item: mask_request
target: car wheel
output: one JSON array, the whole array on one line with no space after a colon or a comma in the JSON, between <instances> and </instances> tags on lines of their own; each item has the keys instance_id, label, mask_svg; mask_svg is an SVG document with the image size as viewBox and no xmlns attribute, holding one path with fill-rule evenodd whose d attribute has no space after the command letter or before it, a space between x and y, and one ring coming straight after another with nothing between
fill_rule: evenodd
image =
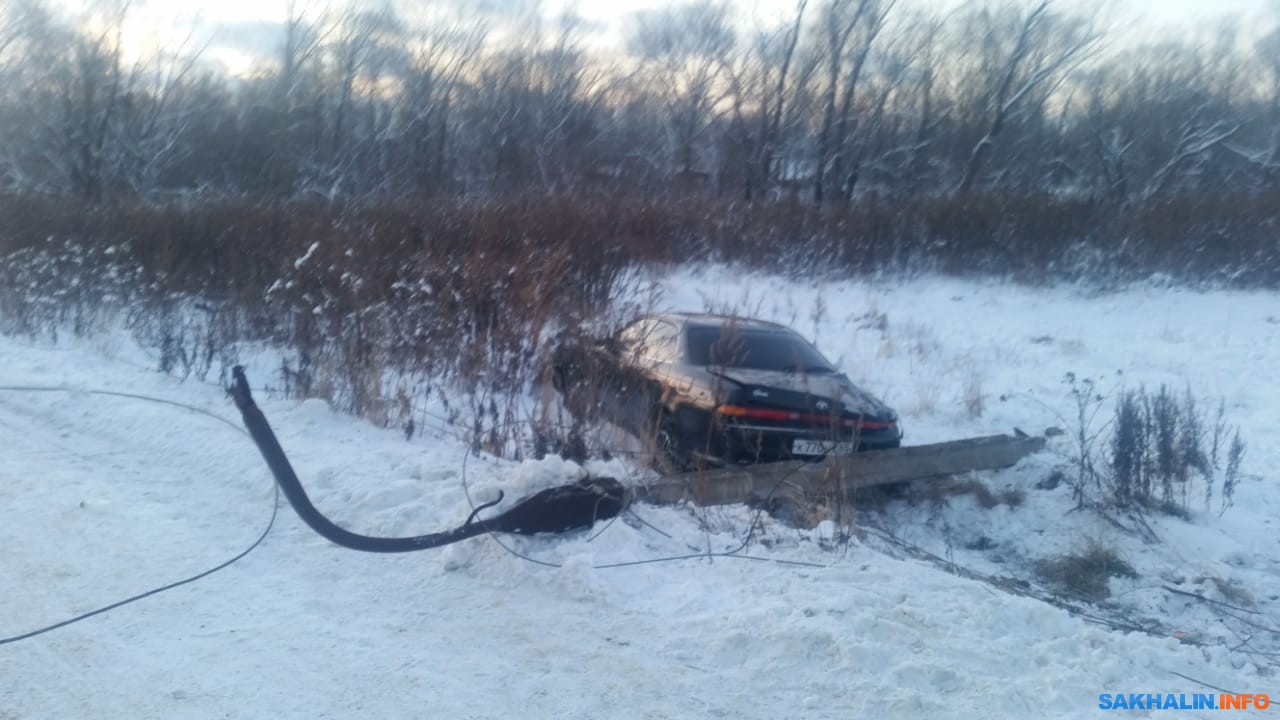
<instances>
[{"instance_id":1,"label":"car wheel","mask_svg":"<svg viewBox=\"0 0 1280 720\"><path fill-rule=\"evenodd\" d=\"M653 457L651 466L661 474L670 474L684 472L690 468L691 458L688 452L681 444L677 429L664 412L656 421L656 429L652 435Z\"/></svg>"}]
</instances>

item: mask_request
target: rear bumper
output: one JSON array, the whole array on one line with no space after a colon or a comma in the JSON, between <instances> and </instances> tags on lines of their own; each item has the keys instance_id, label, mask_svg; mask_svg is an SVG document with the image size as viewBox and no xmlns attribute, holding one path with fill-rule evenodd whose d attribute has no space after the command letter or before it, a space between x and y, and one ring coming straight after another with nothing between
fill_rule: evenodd
<instances>
[{"instance_id":1,"label":"rear bumper","mask_svg":"<svg viewBox=\"0 0 1280 720\"><path fill-rule=\"evenodd\" d=\"M799 454L793 451L795 440L811 440L830 446L851 448L855 452L900 447L902 432L898 427L871 430L865 429L856 433L848 431L834 432L828 428L796 428L774 427L742 423L731 423L724 426L725 445L724 452L725 459L731 462L766 462L813 457L810 453Z\"/></svg>"}]
</instances>

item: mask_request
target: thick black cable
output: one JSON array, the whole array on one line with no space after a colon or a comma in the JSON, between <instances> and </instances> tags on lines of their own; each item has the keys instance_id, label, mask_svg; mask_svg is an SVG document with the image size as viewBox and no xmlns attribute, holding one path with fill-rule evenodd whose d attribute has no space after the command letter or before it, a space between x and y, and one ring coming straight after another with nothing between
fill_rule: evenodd
<instances>
[{"instance_id":1,"label":"thick black cable","mask_svg":"<svg viewBox=\"0 0 1280 720\"><path fill-rule=\"evenodd\" d=\"M273 481L272 511L268 522L256 539L244 550L227 561L195 575L144 592L56 623L22 634L0 639L0 646L31 638L88 619L154 595L194 582L224 569L245 557L262 543L273 528L279 509L279 489ZM248 434L237 424L210 411L175 401L138 394L104 390L46 386L0 386L0 392L57 392L76 393L132 399L180 408L209 417L225 424L242 434Z\"/></svg>"},{"instance_id":2,"label":"thick black cable","mask_svg":"<svg viewBox=\"0 0 1280 720\"><path fill-rule=\"evenodd\" d=\"M542 532L563 532L569 529L594 524L595 519L613 517L622 510L625 490L615 479L602 477L585 479L575 484L545 490L523 499L512 508L493 518L477 519L478 508L472 503L471 517L462 525L438 532L406 537L385 537L364 535L342 528L319 511L311 501L264 415L253 400L248 381L242 366L234 366L233 383L228 391L241 413L244 424L274 476L281 491L303 521L319 534L337 545L359 551L381 553L404 553L440 547L487 532L534 534Z\"/></svg>"},{"instance_id":3,"label":"thick black cable","mask_svg":"<svg viewBox=\"0 0 1280 720\"><path fill-rule=\"evenodd\" d=\"M275 478L278 487L303 521L319 534L334 543L355 550L378 553L403 553L443 546L487 531L482 523L465 524L442 532L406 537L376 537L353 532L336 524L317 509L308 496L264 415L253 400L248 383L242 367L236 366L233 371L233 384L229 391L242 416L244 424Z\"/></svg>"}]
</instances>

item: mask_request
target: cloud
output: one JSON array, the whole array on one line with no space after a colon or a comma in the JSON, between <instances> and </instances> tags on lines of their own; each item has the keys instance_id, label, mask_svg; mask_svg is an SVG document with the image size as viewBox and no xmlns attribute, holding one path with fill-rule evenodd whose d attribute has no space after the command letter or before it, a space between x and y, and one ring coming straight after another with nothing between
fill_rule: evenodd
<instances>
[{"instance_id":1,"label":"cloud","mask_svg":"<svg viewBox=\"0 0 1280 720\"><path fill-rule=\"evenodd\" d=\"M284 23L271 21L242 21L234 22L217 23L212 26L209 43L209 49L221 48L231 50L257 58L265 59L274 56L278 52L284 36Z\"/></svg>"}]
</instances>

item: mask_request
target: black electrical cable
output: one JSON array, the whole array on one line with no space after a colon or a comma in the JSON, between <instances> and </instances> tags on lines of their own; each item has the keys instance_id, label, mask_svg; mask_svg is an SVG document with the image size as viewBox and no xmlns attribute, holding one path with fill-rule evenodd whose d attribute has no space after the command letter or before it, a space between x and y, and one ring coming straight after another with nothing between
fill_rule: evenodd
<instances>
[{"instance_id":1,"label":"black electrical cable","mask_svg":"<svg viewBox=\"0 0 1280 720\"><path fill-rule=\"evenodd\" d=\"M273 483L272 511L268 522L260 534L246 549L223 563L197 574L147 591L44 627L15 636L0 638L0 646L31 638L96 616L160 593L194 582L224 569L245 557L260 545L273 528L279 509L279 488ZM242 434L247 434L244 429L235 423L207 410L175 401L138 394L104 390L71 388L51 386L0 386L0 391L37 393L56 392L76 393L123 398L154 403L183 409L212 418L227 425Z\"/></svg>"},{"instance_id":2,"label":"black electrical cable","mask_svg":"<svg viewBox=\"0 0 1280 720\"><path fill-rule=\"evenodd\" d=\"M186 410L209 417L230 427L243 435L248 435L244 428L234 422L212 412L198 407L167 399L138 394L96 389L88 389L60 386L0 386L0 391L13 392L59 392L71 394L84 394L131 399L150 402Z\"/></svg>"},{"instance_id":3,"label":"black electrical cable","mask_svg":"<svg viewBox=\"0 0 1280 720\"><path fill-rule=\"evenodd\" d=\"M377 538L358 535L333 524L316 510L303 491L267 423L252 401L242 370L238 368L231 394L246 420L249 431L237 424L210 411L180 402L140 394L115 391L51 386L0 386L0 392L65 393L116 397L164 405L197 413L218 421L253 439L262 451L277 481L273 483L272 511L268 523L260 534L246 549L223 563L195 575L170 583L29 632L0 639L0 646L27 639L82 621L143 599L199 580L232 565L260 546L272 529L278 514L280 493L283 485L286 496L307 522L329 539L349 547L376 552L399 552L430 547L485 533L507 552L530 563L559 568L561 564L537 559L516 551L496 537L495 530L528 533L529 529L516 527L502 517L475 522L479 512L498 503L500 499L477 506L471 499L466 480L467 453L463 460L462 475L463 485L472 513L464 525L445 532L411 538ZM821 568L827 566L816 563L746 555L742 553L750 544L763 511L762 507L757 509L746 537L738 547L728 552L705 552L597 565L596 570L691 559L722 557ZM620 507L612 509L609 525L625 510L633 513L629 497ZM766 497L766 504L776 491L802 464L778 480ZM664 535L671 536L636 515L639 520ZM608 529L608 525L591 537L592 540ZM822 455L805 463L817 462L826 458Z\"/></svg>"},{"instance_id":4,"label":"black electrical cable","mask_svg":"<svg viewBox=\"0 0 1280 720\"><path fill-rule=\"evenodd\" d=\"M563 532L570 529L592 525L596 519L612 517L621 511L625 502L625 489L615 479L602 477L585 479L575 484L548 489L526 498L496 517L477 520L478 509L473 502L471 517L462 525L443 531L414 536L398 537L369 536L347 530L326 517L310 500L267 420L254 401L242 366L234 366L233 383L228 391L242 415L242 420L286 498L303 521L319 534L337 545L359 551L381 553L405 553L440 547L488 532L535 534L542 532Z\"/></svg>"},{"instance_id":5,"label":"black electrical cable","mask_svg":"<svg viewBox=\"0 0 1280 720\"><path fill-rule=\"evenodd\" d=\"M753 516L748 534L738 547L730 551L693 553L675 556L665 556L640 560L593 565L591 569L612 569L701 558L731 558L826 569L828 565L803 561L761 557L742 554L753 538L756 527L768 503L784 483L803 466L826 460L827 452L811 459L807 459L777 480ZM562 564L536 558L520 552L502 541L494 532L488 532L490 539L506 552L524 561L551 568L562 568ZM471 497L467 480L467 461L472 452L469 447L462 460L461 477L465 497L475 512L483 510L484 506L477 507ZM622 509L628 512L631 503ZM653 526L641 519L647 525Z\"/></svg>"},{"instance_id":6,"label":"black electrical cable","mask_svg":"<svg viewBox=\"0 0 1280 720\"><path fill-rule=\"evenodd\" d=\"M270 532L278 512L278 502L273 501L272 515L267 526L253 543L239 554L220 564L196 575L159 587L45 627L16 636L0 639L0 645L11 643L37 636L59 628L73 624L143 599L196 581L228 567L241 559L257 548Z\"/></svg>"}]
</instances>

